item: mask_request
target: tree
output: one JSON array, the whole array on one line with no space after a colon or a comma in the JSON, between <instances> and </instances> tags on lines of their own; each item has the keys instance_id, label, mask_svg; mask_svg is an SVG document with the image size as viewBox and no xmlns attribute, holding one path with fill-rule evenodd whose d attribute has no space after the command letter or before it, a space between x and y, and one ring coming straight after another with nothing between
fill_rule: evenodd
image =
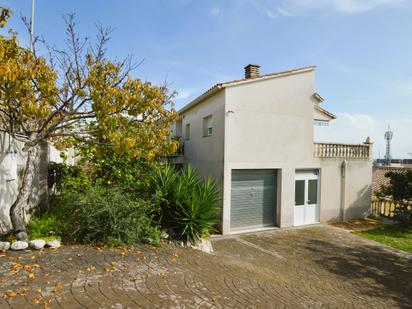
<instances>
[{"instance_id":1,"label":"tree","mask_svg":"<svg viewBox=\"0 0 412 309\"><path fill-rule=\"evenodd\" d=\"M401 204L407 201L412 199L412 170L407 170L403 173L397 172L389 172L385 173L385 177L389 178L389 184L386 186L382 186L381 190L380 195L387 196L392 196L393 200Z\"/></svg>"},{"instance_id":2,"label":"tree","mask_svg":"<svg viewBox=\"0 0 412 309\"><path fill-rule=\"evenodd\" d=\"M8 18L9 20L11 13L9 9L4 7L0 7L0 28L3 28L6 24Z\"/></svg>"},{"instance_id":3,"label":"tree","mask_svg":"<svg viewBox=\"0 0 412 309\"><path fill-rule=\"evenodd\" d=\"M110 37L110 29L99 28L94 46L86 39L82 39L76 34L73 14L66 18L67 47L62 50L47 47L48 57L38 55L37 49L33 52L19 47L15 36L7 40L0 40L0 129L24 143L27 159L21 187L16 200L10 208L10 217L13 227L12 231L19 240L28 240L23 215L32 185L35 166L40 144L46 142L51 143L61 150L81 144L92 144L96 155L108 146L113 151L124 156L150 161L175 151L178 145L169 138L171 133L169 129L177 114L174 110L167 85L157 86L131 76L131 71L136 68L129 57L122 61L111 61L106 55L106 47Z\"/></svg>"},{"instance_id":4,"label":"tree","mask_svg":"<svg viewBox=\"0 0 412 309\"><path fill-rule=\"evenodd\" d=\"M412 224L412 209L410 205L410 201L412 200L412 170L407 170L403 173L397 172L387 172L384 176L389 178L390 182L387 186L382 186L378 196L391 196L398 206L395 210L395 218L408 224Z\"/></svg>"}]
</instances>

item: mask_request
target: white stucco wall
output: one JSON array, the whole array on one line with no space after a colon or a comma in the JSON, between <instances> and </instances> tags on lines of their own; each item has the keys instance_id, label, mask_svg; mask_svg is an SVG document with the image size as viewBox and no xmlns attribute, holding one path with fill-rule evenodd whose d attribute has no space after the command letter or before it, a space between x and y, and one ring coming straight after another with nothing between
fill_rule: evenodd
<instances>
[{"instance_id":1,"label":"white stucco wall","mask_svg":"<svg viewBox=\"0 0 412 309\"><path fill-rule=\"evenodd\" d=\"M181 128L184 139L186 124L190 124L190 140L184 140L185 145L185 165L189 164L197 168L200 175L205 178L210 176L214 178L222 195L223 189L223 170L224 148L224 127L225 123L224 118L225 90L206 100L201 104L196 106L181 114L182 121ZM213 131L211 136L204 137L203 132L203 118L212 115Z\"/></svg>"},{"instance_id":2,"label":"white stucco wall","mask_svg":"<svg viewBox=\"0 0 412 309\"><path fill-rule=\"evenodd\" d=\"M0 232L7 230L10 226L9 211L11 206L17 198L18 191L21 184L21 178L25 169L26 159L26 154L22 151L23 143L12 139L9 135L4 132L0 132ZM48 201L48 162L52 161L59 163L64 161L60 156L60 151L51 145L44 144L41 148L40 153L36 159L38 162L38 167L35 171L32 190L29 201L31 209L39 205L42 207L47 207ZM75 164L74 149L70 149L66 153L67 157L66 164ZM15 166L17 170L17 177L11 177L10 173ZM10 156L13 152L15 163L11 163ZM26 221L30 216L30 212L26 212Z\"/></svg>"},{"instance_id":3,"label":"white stucco wall","mask_svg":"<svg viewBox=\"0 0 412 309\"><path fill-rule=\"evenodd\" d=\"M362 217L368 215L371 201L372 179L372 159L368 160L333 158L321 159L321 191L320 222L338 221ZM346 160L346 168L342 175L342 162Z\"/></svg>"},{"instance_id":4,"label":"white stucco wall","mask_svg":"<svg viewBox=\"0 0 412 309\"><path fill-rule=\"evenodd\" d=\"M277 226L291 226L293 222L294 188L295 169L320 168L320 160L313 158L313 118L315 99L313 98L315 79L314 69L302 73L243 84L227 88L225 138L225 166L224 213L224 233L229 233L230 221L231 169L278 169L278 187Z\"/></svg>"}]
</instances>

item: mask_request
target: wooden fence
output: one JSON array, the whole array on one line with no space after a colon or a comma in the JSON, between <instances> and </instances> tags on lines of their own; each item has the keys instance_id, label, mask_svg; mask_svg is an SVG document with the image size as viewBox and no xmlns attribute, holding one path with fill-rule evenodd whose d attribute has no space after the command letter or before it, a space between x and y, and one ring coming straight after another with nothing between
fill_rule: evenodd
<instances>
[{"instance_id":1,"label":"wooden fence","mask_svg":"<svg viewBox=\"0 0 412 309\"><path fill-rule=\"evenodd\" d=\"M371 207L372 215L377 216L382 216L391 218L393 217L395 213L395 209L399 207L398 203L388 198L373 198L371 203ZM412 209L412 201L408 201L408 209Z\"/></svg>"}]
</instances>

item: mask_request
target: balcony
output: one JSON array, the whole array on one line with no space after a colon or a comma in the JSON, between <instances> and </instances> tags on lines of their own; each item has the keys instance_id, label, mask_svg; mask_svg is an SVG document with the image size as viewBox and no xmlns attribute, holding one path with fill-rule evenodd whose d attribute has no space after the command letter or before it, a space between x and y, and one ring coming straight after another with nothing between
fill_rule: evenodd
<instances>
[{"instance_id":1,"label":"balcony","mask_svg":"<svg viewBox=\"0 0 412 309\"><path fill-rule=\"evenodd\" d=\"M180 165L184 164L184 144L179 138L179 146L175 153L174 153L170 155L165 158L168 162L176 165Z\"/></svg>"},{"instance_id":2,"label":"balcony","mask_svg":"<svg viewBox=\"0 0 412 309\"><path fill-rule=\"evenodd\" d=\"M314 156L318 158L336 158L353 159L368 160L372 158L372 143L368 142L361 144L351 144L329 143L314 143Z\"/></svg>"}]
</instances>

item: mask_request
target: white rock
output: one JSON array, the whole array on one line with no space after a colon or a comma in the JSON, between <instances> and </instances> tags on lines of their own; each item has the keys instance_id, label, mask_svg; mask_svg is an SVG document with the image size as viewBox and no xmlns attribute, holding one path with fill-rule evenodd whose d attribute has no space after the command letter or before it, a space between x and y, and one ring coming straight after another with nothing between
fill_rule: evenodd
<instances>
[{"instance_id":1,"label":"white rock","mask_svg":"<svg viewBox=\"0 0 412 309\"><path fill-rule=\"evenodd\" d=\"M17 250L15 251L27 249L28 247L28 243L24 241L17 241L11 244L11 250Z\"/></svg>"},{"instance_id":2,"label":"white rock","mask_svg":"<svg viewBox=\"0 0 412 309\"><path fill-rule=\"evenodd\" d=\"M196 243L197 244L190 246L194 249L199 250L206 253L210 254L213 253L213 248L210 240L202 239L201 240Z\"/></svg>"},{"instance_id":3,"label":"white rock","mask_svg":"<svg viewBox=\"0 0 412 309\"><path fill-rule=\"evenodd\" d=\"M10 242L0 242L0 251L9 250L10 248Z\"/></svg>"},{"instance_id":4,"label":"white rock","mask_svg":"<svg viewBox=\"0 0 412 309\"><path fill-rule=\"evenodd\" d=\"M46 242L42 239L35 239L37 240L32 240L29 242L29 246L34 249L38 250L43 248L45 246Z\"/></svg>"},{"instance_id":5,"label":"white rock","mask_svg":"<svg viewBox=\"0 0 412 309\"><path fill-rule=\"evenodd\" d=\"M53 248L59 248L61 245L60 241L56 239L51 241L50 241L46 243L46 246Z\"/></svg>"},{"instance_id":6,"label":"white rock","mask_svg":"<svg viewBox=\"0 0 412 309\"><path fill-rule=\"evenodd\" d=\"M169 234L165 231L162 231L161 238L164 239L168 239L169 238Z\"/></svg>"}]
</instances>

